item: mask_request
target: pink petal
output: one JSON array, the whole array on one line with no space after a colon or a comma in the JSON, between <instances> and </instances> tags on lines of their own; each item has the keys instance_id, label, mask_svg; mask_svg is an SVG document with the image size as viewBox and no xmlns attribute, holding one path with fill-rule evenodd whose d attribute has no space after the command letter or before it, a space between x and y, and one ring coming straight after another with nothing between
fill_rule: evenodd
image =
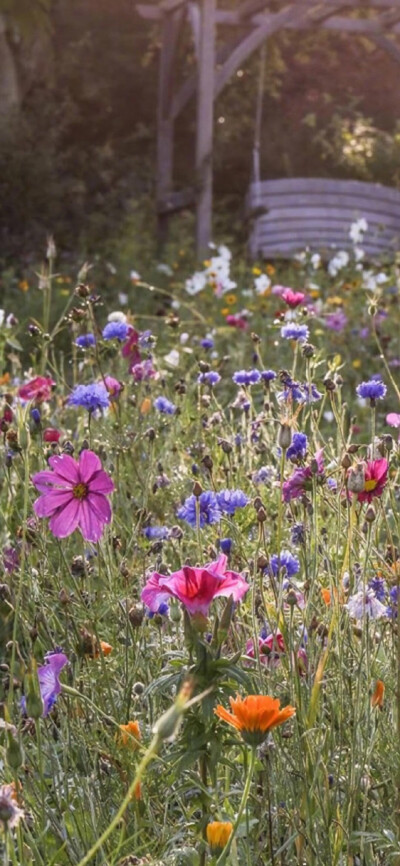
<instances>
[{"instance_id":1,"label":"pink petal","mask_svg":"<svg viewBox=\"0 0 400 866\"><path fill-rule=\"evenodd\" d=\"M88 498L80 502L79 525L82 534L85 540L93 542L97 542L101 537L103 533L103 523L97 516L94 510L91 506Z\"/></svg>"},{"instance_id":2,"label":"pink petal","mask_svg":"<svg viewBox=\"0 0 400 866\"><path fill-rule=\"evenodd\" d=\"M58 476L55 472L48 470L44 470L32 476L32 482L35 486L40 492L48 492L49 490L57 485L66 488L67 486L65 480Z\"/></svg>"},{"instance_id":3,"label":"pink petal","mask_svg":"<svg viewBox=\"0 0 400 866\"><path fill-rule=\"evenodd\" d=\"M50 458L48 462L57 475L68 482L73 485L79 483L81 479L77 462L70 456L66 454L56 455Z\"/></svg>"},{"instance_id":4,"label":"pink petal","mask_svg":"<svg viewBox=\"0 0 400 866\"><path fill-rule=\"evenodd\" d=\"M168 591L184 604L190 614L201 613L207 616L210 605L220 584L219 576L211 574L206 568L193 568L185 565L184 567L167 578L161 578L159 582L160 588L168 589Z\"/></svg>"},{"instance_id":5,"label":"pink petal","mask_svg":"<svg viewBox=\"0 0 400 866\"><path fill-rule=\"evenodd\" d=\"M249 588L249 586L245 580L237 573L233 572L226 572L225 579L220 583L216 592L215 593L215 597L228 597L233 596L234 601L236 602L240 601L247 592Z\"/></svg>"},{"instance_id":6,"label":"pink petal","mask_svg":"<svg viewBox=\"0 0 400 866\"><path fill-rule=\"evenodd\" d=\"M72 491L54 490L51 492L46 492L36 500L33 507L38 517L50 517L59 508L66 506L72 499Z\"/></svg>"},{"instance_id":7,"label":"pink petal","mask_svg":"<svg viewBox=\"0 0 400 866\"><path fill-rule=\"evenodd\" d=\"M112 514L111 507L108 501L104 495L90 492L86 500L90 507L94 512L99 521L103 523L110 523Z\"/></svg>"},{"instance_id":8,"label":"pink petal","mask_svg":"<svg viewBox=\"0 0 400 866\"><path fill-rule=\"evenodd\" d=\"M227 556L224 554L220 554L217 560L209 564L205 567L209 572L217 576L224 576L227 563Z\"/></svg>"},{"instance_id":9,"label":"pink petal","mask_svg":"<svg viewBox=\"0 0 400 866\"><path fill-rule=\"evenodd\" d=\"M390 426L397 427L395 428L400 427L400 414L396 413L389 413L386 417L386 423Z\"/></svg>"},{"instance_id":10,"label":"pink petal","mask_svg":"<svg viewBox=\"0 0 400 866\"><path fill-rule=\"evenodd\" d=\"M83 450L80 455L79 462L79 466L80 478L84 483L88 483L94 474L103 468L98 456L93 452L89 450Z\"/></svg>"},{"instance_id":11,"label":"pink petal","mask_svg":"<svg viewBox=\"0 0 400 866\"><path fill-rule=\"evenodd\" d=\"M150 576L141 594L141 599L149 608L152 612L156 612L161 604L169 599L171 594L166 587L161 588L159 583L161 579L165 579L166 577L154 571Z\"/></svg>"},{"instance_id":12,"label":"pink petal","mask_svg":"<svg viewBox=\"0 0 400 866\"><path fill-rule=\"evenodd\" d=\"M112 480L108 474L104 470L100 470L90 479L89 486L89 492L93 492L105 494L109 494L113 492L114 488L114 484Z\"/></svg>"},{"instance_id":13,"label":"pink petal","mask_svg":"<svg viewBox=\"0 0 400 866\"><path fill-rule=\"evenodd\" d=\"M50 529L55 536L59 538L63 538L68 536L77 528L80 514L80 501L75 498L71 498L69 503L64 507L60 508L51 518L49 523Z\"/></svg>"}]
</instances>

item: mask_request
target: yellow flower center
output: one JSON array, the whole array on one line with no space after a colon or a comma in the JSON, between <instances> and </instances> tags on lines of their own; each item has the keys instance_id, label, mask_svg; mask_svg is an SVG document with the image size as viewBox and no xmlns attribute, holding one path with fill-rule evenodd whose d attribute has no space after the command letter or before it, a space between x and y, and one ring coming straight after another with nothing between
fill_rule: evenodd
<instances>
[{"instance_id":1,"label":"yellow flower center","mask_svg":"<svg viewBox=\"0 0 400 866\"><path fill-rule=\"evenodd\" d=\"M88 491L87 485L83 483L79 483L73 487L73 494L74 498L81 500L85 499L87 495Z\"/></svg>"},{"instance_id":2,"label":"yellow flower center","mask_svg":"<svg viewBox=\"0 0 400 866\"><path fill-rule=\"evenodd\" d=\"M374 479L370 479L366 481L365 480L364 490L367 492L373 491L376 487L378 482Z\"/></svg>"}]
</instances>

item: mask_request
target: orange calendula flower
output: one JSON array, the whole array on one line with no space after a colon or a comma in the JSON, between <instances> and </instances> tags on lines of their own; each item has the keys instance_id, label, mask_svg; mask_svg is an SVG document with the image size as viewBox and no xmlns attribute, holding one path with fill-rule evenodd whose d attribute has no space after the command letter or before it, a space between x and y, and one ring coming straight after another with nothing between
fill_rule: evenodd
<instances>
[{"instance_id":1,"label":"orange calendula flower","mask_svg":"<svg viewBox=\"0 0 400 866\"><path fill-rule=\"evenodd\" d=\"M233 828L233 824L230 822L215 821L208 824L206 830L207 840L213 854L218 854L226 845L231 835Z\"/></svg>"},{"instance_id":2,"label":"orange calendula flower","mask_svg":"<svg viewBox=\"0 0 400 866\"><path fill-rule=\"evenodd\" d=\"M139 746L138 742L141 738L139 723L136 721L130 721L124 725L119 725L121 733L117 735L118 744L123 747L127 747L133 751L137 750Z\"/></svg>"},{"instance_id":3,"label":"orange calendula flower","mask_svg":"<svg viewBox=\"0 0 400 866\"><path fill-rule=\"evenodd\" d=\"M374 691L371 697L371 704L372 708L378 708L382 710L384 701L385 686L382 680L377 679Z\"/></svg>"},{"instance_id":4,"label":"orange calendula flower","mask_svg":"<svg viewBox=\"0 0 400 866\"><path fill-rule=\"evenodd\" d=\"M102 640L100 642L100 647L101 651L104 656L107 656L112 652L113 648L111 645L106 642Z\"/></svg>"},{"instance_id":5,"label":"orange calendula flower","mask_svg":"<svg viewBox=\"0 0 400 866\"><path fill-rule=\"evenodd\" d=\"M327 588L321 588L321 595L324 602L327 606L331 604L331 593L329 589Z\"/></svg>"},{"instance_id":6,"label":"orange calendula flower","mask_svg":"<svg viewBox=\"0 0 400 866\"><path fill-rule=\"evenodd\" d=\"M151 408L152 404L150 398L146 397L145 397L142 402L140 407L140 411L142 415L148 414Z\"/></svg>"},{"instance_id":7,"label":"orange calendula flower","mask_svg":"<svg viewBox=\"0 0 400 866\"><path fill-rule=\"evenodd\" d=\"M236 699L230 698L232 714L219 704L214 710L215 714L240 732L245 742L253 746L259 745L263 741L270 730L282 724L295 714L295 708L289 705L280 710L280 701L269 696L259 695L250 695L243 699L237 694Z\"/></svg>"}]
</instances>

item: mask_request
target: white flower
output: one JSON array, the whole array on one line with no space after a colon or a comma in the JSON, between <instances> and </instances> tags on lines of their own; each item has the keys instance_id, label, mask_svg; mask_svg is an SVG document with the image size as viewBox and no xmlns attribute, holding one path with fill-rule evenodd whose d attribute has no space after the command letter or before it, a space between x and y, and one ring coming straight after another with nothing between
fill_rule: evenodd
<instances>
[{"instance_id":1,"label":"white flower","mask_svg":"<svg viewBox=\"0 0 400 866\"><path fill-rule=\"evenodd\" d=\"M365 251L361 248L357 246L355 246L353 251L356 262L360 262L365 256Z\"/></svg>"},{"instance_id":2,"label":"white flower","mask_svg":"<svg viewBox=\"0 0 400 866\"><path fill-rule=\"evenodd\" d=\"M376 274L371 270L362 270L363 287L369 291L376 291L380 285L388 281L388 276L382 272Z\"/></svg>"},{"instance_id":3,"label":"white flower","mask_svg":"<svg viewBox=\"0 0 400 866\"><path fill-rule=\"evenodd\" d=\"M228 247L224 246L226 245L222 245L218 247L218 252L220 257L229 261L231 260L232 256L232 254Z\"/></svg>"},{"instance_id":4,"label":"white flower","mask_svg":"<svg viewBox=\"0 0 400 866\"><path fill-rule=\"evenodd\" d=\"M372 589L360 590L350 597L348 602L345 606L349 612L350 616L358 620L362 619L365 616L375 619L380 618L386 615L386 607L376 597Z\"/></svg>"},{"instance_id":5,"label":"white flower","mask_svg":"<svg viewBox=\"0 0 400 866\"><path fill-rule=\"evenodd\" d=\"M348 265L349 261L349 255L346 251L342 250L337 252L333 258L330 261L328 265L328 273L333 277L337 276L338 272Z\"/></svg>"},{"instance_id":6,"label":"white flower","mask_svg":"<svg viewBox=\"0 0 400 866\"><path fill-rule=\"evenodd\" d=\"M141 279L141 277L139 273L135 270L131 270L130 273L130 277L131 281L135 282Z\"/></svg>"},{"instance_id":7,"label":"white flower","mask_svg":"<svg viewBox=\"0 0 400 866\"><path fill-rule=\"evenodd\" d=\"M4 309L0 309L0 327L2 326L5 320L5 311Z\"/></svg>"},{"instance_id":8,"label":"white flower","mask_svg":"<svg viewBox=\"0 0 400 866\"><path fill-rule=\"evenodd\" d=\"M126 314L121 311L112 311L108 316L108 321L111 322L118 322L125 323L127 322L127 318Z\"/></svg>"},{"instance_id":9,"label":"white flower","mask_svg":"<svg viewBox=\"0 0 400 866\"><path fill-rule=\"evenodd\" d=\"M156 265L156 270L160 273L164 274L169 277L173 275L173 270L168 264L160 263Z\"/></svg>"},{"instance_id":10,"label":"white flower","mask_svg":"<svg viewBox=\"0 0 400 866\"><path fill-rule=\"evenodd\" d=\"M164 359L169 365L174 367L178 367L180 358L179 353L176 349L172 349L169 354L164 357Z\"/></svg>"},{"instance_id":11,"label":"white flower","mask_svg":"<svg viewBox=\"0 0 400 866\"><path fill-rule=\"evenodd\" d=\"M256 277L254 281L256 293L262 295L271 285L271 281L266 274L262 274Z\"/></svg>"},{"instance_id":12,"label":"white flower","mask_svg":"<svg viewBox=\"0 0 400 866\"><path fill-rule=\"evenodd\" d=\"M118 296L119 303L123 306L126 306L128 303L128 295L125 293L120 292Z\"/></svg>"},{"instance_id":13,"label":"white flower","mask_svg":"<svg viewBox=\"0 0 400 866\"><path fill-rule=\"evenodd\" d=\"M185 345L186 344L188 340L190 335L186 332L183 332L180 336L180 341L181 345Z\"/></svg>"},{"instance_id":14,"label":"white flower","mask_svg":"<svg viewBox=\"0 0 400 866\"><path fill-rule=\"evenodd\" d=\"M314 253L311 257L310 261L313 268L315 270L319 268L321 264L321 257L318 253Z\"/></svg>"},{"instance_id":15,"label":"white flower","mask_svg":"<svg viewBox=\"0 0 400 866\"><path fill-rule=\"evenodd\" d=\"M202 291L205 287L207 283L207 278L205 272L195 272L192 277L186 280L185 285L185 289L187 293L193 296L197 294Z\"/></svg>"},{"instance_id":16,"label":"white flower","mask_svg":"<svg viewBox=\"0 0 400 866\"><path fill-rule=\"evenodd\" d=\"M352 223L349 231L349 235L352 241L355 245L362 242L364 233L368 230L368 224L365 218L361 218Z\"/></svg>"}]
</instances>

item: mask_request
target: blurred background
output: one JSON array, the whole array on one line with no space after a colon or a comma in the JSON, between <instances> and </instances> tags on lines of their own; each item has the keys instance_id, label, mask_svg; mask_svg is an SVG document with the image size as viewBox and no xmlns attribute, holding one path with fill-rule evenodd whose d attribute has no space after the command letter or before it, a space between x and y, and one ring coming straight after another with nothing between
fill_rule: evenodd
<instances>
[{"instance_id":1,"label":"blurred background","mask_svg":"<svg viewBox=\"0 0 400 866\"><path fill-rule=\"evenodd\" d=\"M160 31L157 24L141 19L132 0L0 0L0 267L18 259L22 268L33 260L51 232L64 256L85 257L100 253L114 261L126 258L139 263L155 254L155 179L157 98ZM398 187L400 179L400 111L399 64L366 37L336 32L295 30L278 32L268 43L263 90L261 169L263 178L302 177L336 177L375 181ZM244 248L248 236L243 206L251 175L256 104L259 86L259 53L255 54L234 76L217 101L215 112L214 159L214 228L217 238ZM177 186L186 187L193 181L196 107L193 101L178 120L175 145ZM190 248L193 243L194 214L184 209L176 217L175 235ZM184 75L196 63L189 40L179 60Z\"/></svg>"}]
</instances>

